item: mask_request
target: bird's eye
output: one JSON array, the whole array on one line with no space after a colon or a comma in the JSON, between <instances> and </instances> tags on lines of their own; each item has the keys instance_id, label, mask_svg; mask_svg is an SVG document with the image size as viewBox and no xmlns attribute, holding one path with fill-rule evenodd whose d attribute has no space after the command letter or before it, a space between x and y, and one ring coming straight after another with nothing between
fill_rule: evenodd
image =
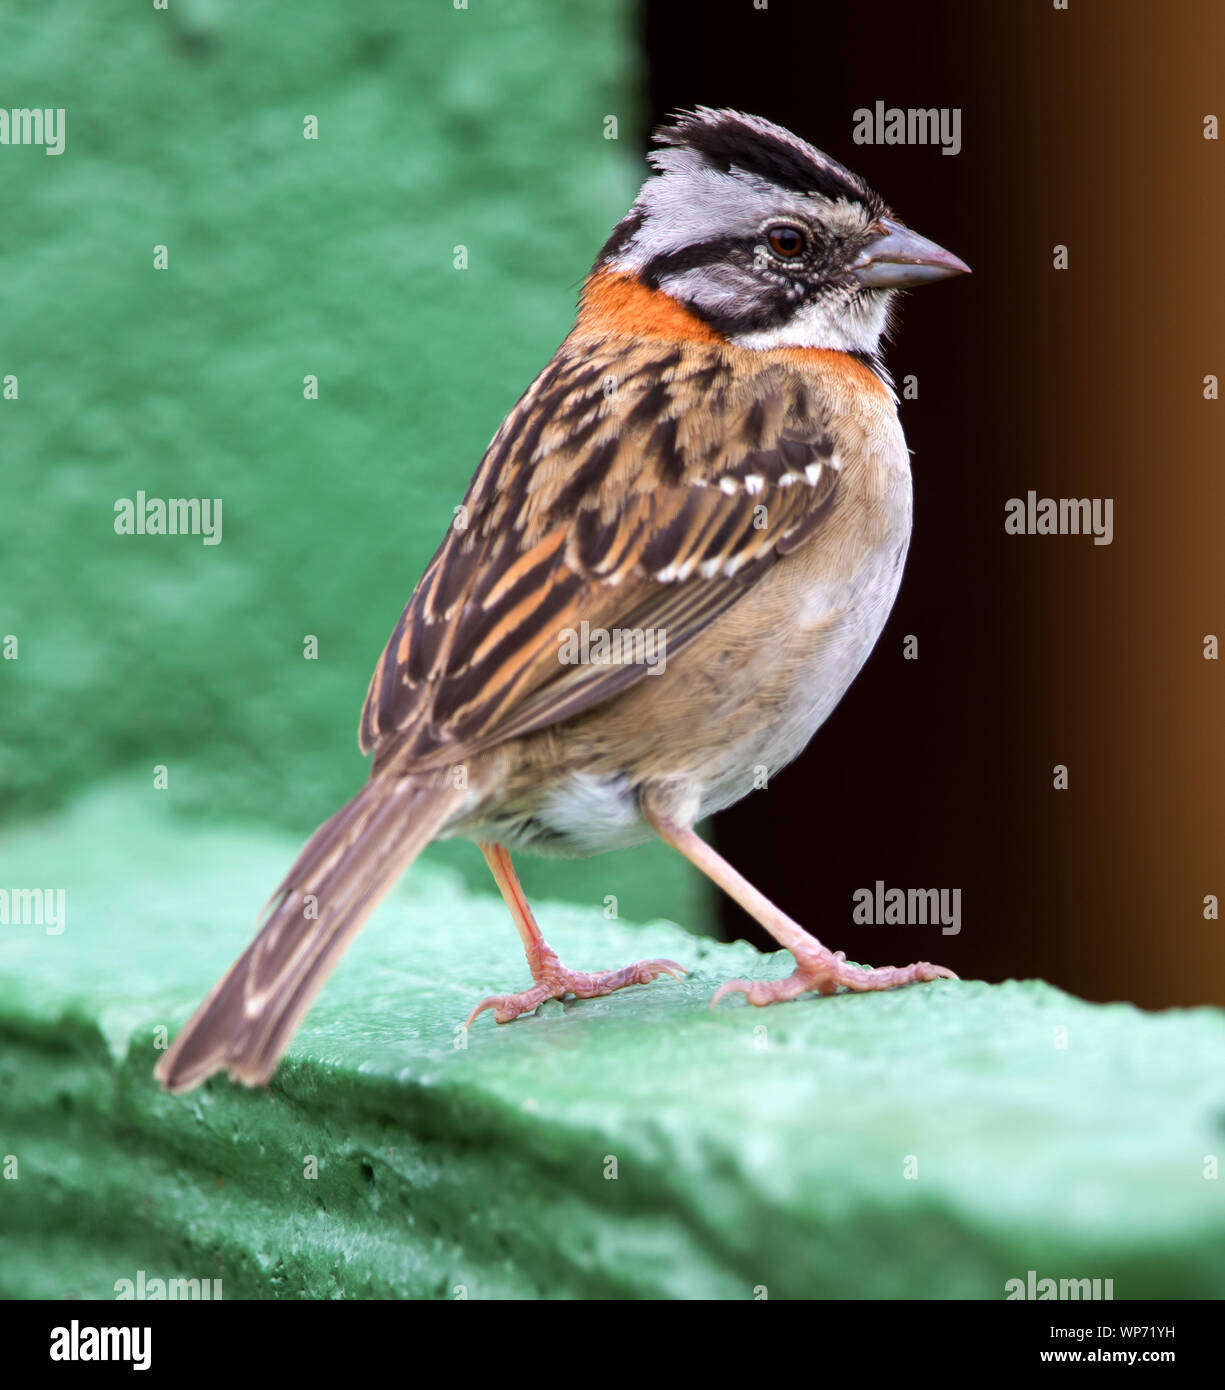
<instances>
[{"instance_id":1,"label":"bird's eye","mask_svg":"<svg viewBox=\"0 0 1225 1390\"><path fill-rule=\"evenodd\" d=\"M766 232L767 243L773 253L785 260L795 260L806 250L807 240L803 232L796 227L786 224L778 224L768 228Z\"/></svg>"}]
</instances>

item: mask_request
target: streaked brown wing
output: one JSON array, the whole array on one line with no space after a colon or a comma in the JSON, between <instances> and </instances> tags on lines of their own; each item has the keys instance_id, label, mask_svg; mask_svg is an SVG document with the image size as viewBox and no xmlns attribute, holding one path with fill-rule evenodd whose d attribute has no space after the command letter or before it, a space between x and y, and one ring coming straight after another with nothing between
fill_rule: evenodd
<instances>
[{"instance_id":1,"label":"streaked brown wing","mask_svg":"<svg viewBox=\"0 0 1225 1390\"><path fill-rule=\"evenodd\" d=\"M812 536L833 501L839 467L826 413L809 380L777 362L734 373L722 348L699 344L652 341L627 354L623 343L571 337L509 415L483 458L457 518L402 614L372 678L362 716L360 746L416 763L433 761L459 746L469 751L577 714L641 678L645 665L562 664L560 635L586 621L592 629L653 629L665 632L669 660L753 584L765 567Z\"/></svg>"}]
</instances>

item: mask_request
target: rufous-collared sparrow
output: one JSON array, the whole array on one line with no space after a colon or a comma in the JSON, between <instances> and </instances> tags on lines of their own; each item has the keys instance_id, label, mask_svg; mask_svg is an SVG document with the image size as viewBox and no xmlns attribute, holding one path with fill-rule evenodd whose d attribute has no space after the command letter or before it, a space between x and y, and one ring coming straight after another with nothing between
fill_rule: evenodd
<instances>
[{"instance_id":1,"label":"rufous-collared sparrow","mask_svg":"<svg viewBox=\"0 0 1225 1390\"><path fill-rule=\"evenodd\" d=\"M957 258L902 226L861 179L779 126L735 112L700 108L656 132L651 176L595 261L572 331L496 432L450 528L397 623L369 685L359 735L374 764L366 787L313 835L273 897L267 922L175 1040L156 1070L168 1089L187 1089L221 1068L248 1085L265 1082L344 947L411 860L434 838L464 837L480 844L523 939L534 986L478 1003L502 1023L566 993L589 998L682 969L666 959L590 975L565 969L540 934L511 865L511 849L580 856L663 837L734 898L795 957L795 971L783 980L724 983L759 1005L811 991L876 990L951 974L927 963L865 970L826 950L694 834L697 819L727 807L800 752L843 695L877 641L897 594L911 530L912 492L907 450L879 350L894 291L968 270Z\"/></svg>"}]
</instances>

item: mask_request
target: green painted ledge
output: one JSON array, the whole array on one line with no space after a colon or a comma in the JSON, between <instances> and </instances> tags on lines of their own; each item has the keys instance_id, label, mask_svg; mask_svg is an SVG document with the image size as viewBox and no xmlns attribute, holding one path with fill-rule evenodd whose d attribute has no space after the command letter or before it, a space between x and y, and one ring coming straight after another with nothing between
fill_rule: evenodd
<instances>
[{"instance_id":1,"label":"green painted ledge","mask_svg":"<svg viewBox=\"0 0 1225 1390\"><path fill-rule=\"evenodd\" d=\"M665 953L692 967L691 977L591 1002L547 1005L537 1016L500 1029L484 1018L461 1047L457 1027L480 994L526 980L515 933L497 900L471 894L450 869L420 863L354 946L303 1028L269 1091L251 1094L219 1081L187 1097L167 1098L151 1082L157 1027L177 1027L246 939L251 916L297 846L278 833L186 830L153 792L115 785L3 843L0 882L67 888L67 930L0 927L0 1155L16 1155L18 1177L0 1181L0 1295L110 1298L119 1278L222 1278L224 1297L402 1297L611 1296L751 1298L762 1285L771 1297L1000 1297L1015 1276L1113 1278L1115 1297L1225 1295L1225 1181L1205 1178L1206 1160L1225 1155L1225 1015L1205 1009L1146 1016L1126 1005L1090 1006L1041 983L943 983L887 995L808 999L766 1011L706 1005L716 983L732 974L781 974L784 961L709 942L666 923L636 928L566 904L539 906L547 936L575 966L602 967Z\"/></svg>"}]
</instances>

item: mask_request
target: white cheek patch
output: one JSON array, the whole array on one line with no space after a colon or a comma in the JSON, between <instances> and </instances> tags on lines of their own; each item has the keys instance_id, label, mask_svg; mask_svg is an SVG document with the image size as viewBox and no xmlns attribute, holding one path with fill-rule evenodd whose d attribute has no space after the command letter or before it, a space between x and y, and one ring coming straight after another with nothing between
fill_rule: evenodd
<instances>
[{"instance_id":1,"label":"white cheek patch","mask_svg":"<svg viewBox=\"0 0 1225 1390\"><path fill-rule=\"evenodd\" d=\"M888 322L889 292L860 295L854 302L835 294L822 295L797 310L787 322L776 327L744 333L731 339L737 345L761 350L782 347L806 347L875 354Z\"/></svg>"},{"instance_id":2,"label":"white cheek patch","mask_svg":"<svg viewBox=\"0 0 1225 1390\"><path fill-rule=\"evenodd\" d=\"M678 302L696 307L705 312L719 316L734 317L751 307L754 302L758 286L750 275L735 267L724 265L710 265L665 277L658 282L660 289Z\"/></svg>"}]
</instances>

